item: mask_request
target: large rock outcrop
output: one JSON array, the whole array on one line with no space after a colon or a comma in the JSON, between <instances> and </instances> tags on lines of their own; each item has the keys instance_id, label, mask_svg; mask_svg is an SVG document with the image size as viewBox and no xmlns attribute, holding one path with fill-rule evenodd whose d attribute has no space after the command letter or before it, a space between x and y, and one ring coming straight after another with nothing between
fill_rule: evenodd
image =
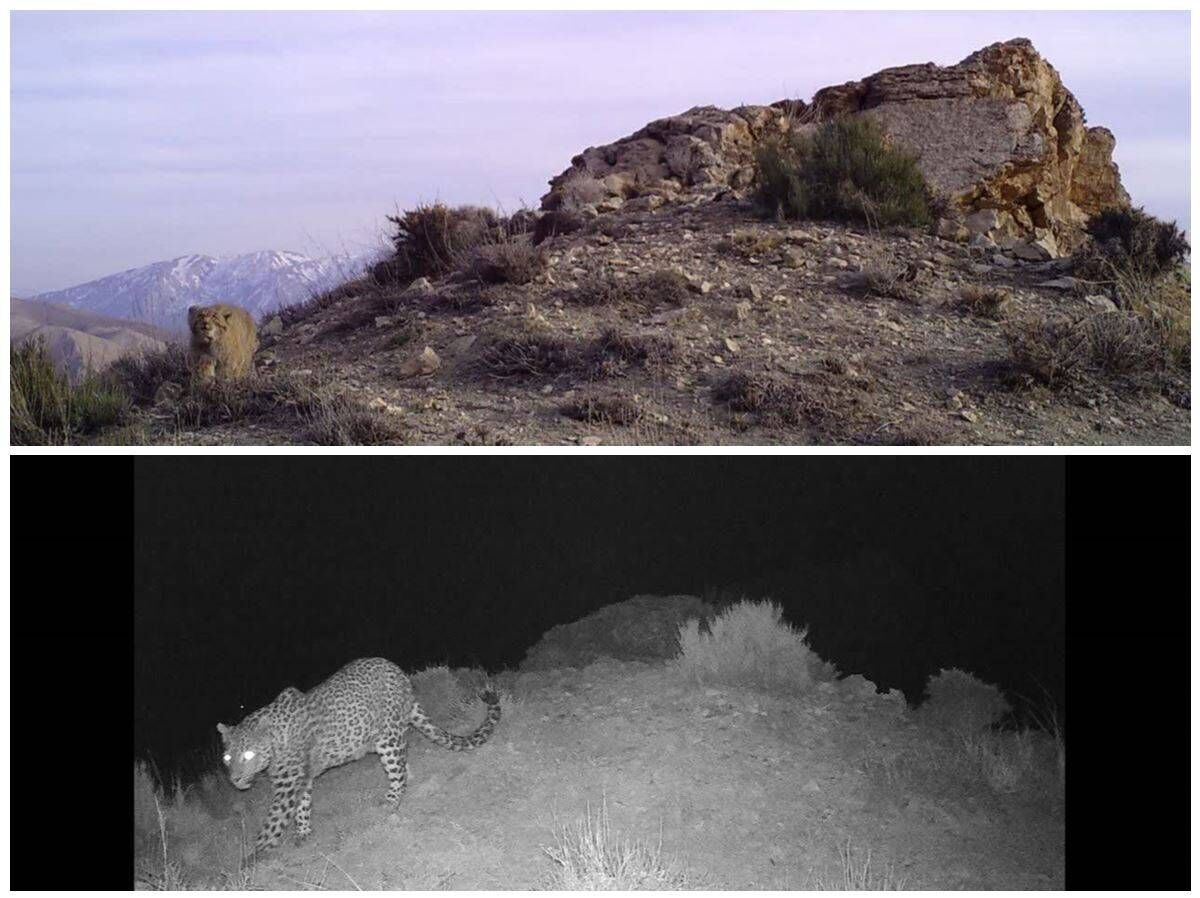
<instances>
[{"instance_id":1,"label":"large rock outcrop","mask_svg":"<svg viewBox=\"0 0 1200 898\"><path fill-rule=\"evenodd\" d=\"M797 100L725 110L705 106L651 123L636 133L607 146L589 148L573 159L571 168L554 178L542 204L545 210L579 202L580 193L602 212L633 201L643 208L682 198L748 188L752 184L754 148L763 137L789 129L809 130L821 123L854 114L874 117L892 140L915 153L928 184L945 199L954 225L948 232L987 238L1009 246L1021 241L1037 254L1054 255L1075 245L1087 218L1104 208L1130 204L1112 157L1114 137L1106 128L1087 128L1082 108L1053 68L1026 39L1016 39L980 49L956 65L942 67L929 63L887 69L862 80L819 90L810 104Z\"/></svg>"}]
</instances>

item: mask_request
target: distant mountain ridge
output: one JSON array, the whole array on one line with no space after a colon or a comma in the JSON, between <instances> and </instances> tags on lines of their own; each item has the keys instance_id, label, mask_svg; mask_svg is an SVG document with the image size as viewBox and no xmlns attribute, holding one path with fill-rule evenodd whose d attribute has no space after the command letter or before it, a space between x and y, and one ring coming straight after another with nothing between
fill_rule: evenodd
<instances>
[{"instance_id":1,"label":"distant mountain ridge","mask_svg":"<svg viewBox=\"0 0 1200 898\"><path fill-rule=\"evenodd\" d=\"M187 255L128 270L65 289L38 294L32 300L69 306L119 318L140 321L175 331L185 327L188 306L223 302L241 306L257 317L329 289L362 273L380 255L380 251L355 255L346 253L316 258L289 251L268 250L225 257Z\"/></svg>"},{"instance_id":2,"label":"distant mountain ridge","mask_svg":"<svg viewBox=\"0 0 1200 898\"><path fill-rule=\"evenodd\" d=\"M13 297L10 301L11 343L18 344L30 339L42 339L51 358L71 375L77 375L88 369L98 371L127 353L162 349L171 338L171 334L147 323L114 318L88 311L50 303L24 300Z\"/></svg>"}]
</instances>

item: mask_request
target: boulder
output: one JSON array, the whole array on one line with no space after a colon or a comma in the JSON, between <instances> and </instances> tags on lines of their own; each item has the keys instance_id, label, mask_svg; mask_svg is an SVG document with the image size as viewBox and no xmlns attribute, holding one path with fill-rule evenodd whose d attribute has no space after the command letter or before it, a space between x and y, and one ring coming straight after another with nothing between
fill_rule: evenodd
<instances>
[{"instance_id":1,"label":"boulder","mask_svg":"<svg viewBox=\"0 0 1200 898\"><path fill-rule=\"evenodd\" d=\"M1051 64L1042 58L1028 39L1019 38L987 46L954 65L916 64L883 70L862 80L818 90L810 105L798 100L726 110L706 105L657 121L612 144L587 149L572 161L572 167L552 180L542 208L557 208L565 182L583 175L600 179L610 196L641 196L651 191L669 201L752 187L754 150L763 137L788 131L809 132L823 122L854 115L874 117L891 140L913 152L928 183L946 202L950 220L963 219L970 238L982 235L998 245L1024 246L1026 255L1050 259L1079 244L1087 218L1104 208L1130 205L1112 156L1115 139L1108 129L1086 126L1083 110Z\"/></svg>"}]
</instances>

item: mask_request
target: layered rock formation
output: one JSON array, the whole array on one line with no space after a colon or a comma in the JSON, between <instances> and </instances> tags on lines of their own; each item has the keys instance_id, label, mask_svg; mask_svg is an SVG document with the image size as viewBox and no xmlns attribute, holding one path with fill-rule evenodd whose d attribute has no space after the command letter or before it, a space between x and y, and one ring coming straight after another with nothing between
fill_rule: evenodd
<instances>
[{"instance_id":1,"label":"layered rock formation","mask_svg":"<svg viewBox=\"0 0 1200 898\"><path fill-rule=\"evenodd\" d=\"M590 148L572 160L572 167L552 180L541 207L548 210L573 205L608 211L633 203L633 208L652 208L667 201L748 189L752 184L754 149L763 137L790 129L804 131L843 116L873 116L892 140L916 154L928 184L947 201L948 218L939 225L944 236L1002 244L1032 258L1057 255L1075 245L1087 218L1104 208L1130 204L1111 156L1115 140L1107 129L1086 127L1083 110L1054 69L1025 38L987 46L954 66L912 65L887 69L865 79L819 90L810 105L798 100L726 110L706 106L654 122L614 144Z\"/></svg>"}]
</instances>

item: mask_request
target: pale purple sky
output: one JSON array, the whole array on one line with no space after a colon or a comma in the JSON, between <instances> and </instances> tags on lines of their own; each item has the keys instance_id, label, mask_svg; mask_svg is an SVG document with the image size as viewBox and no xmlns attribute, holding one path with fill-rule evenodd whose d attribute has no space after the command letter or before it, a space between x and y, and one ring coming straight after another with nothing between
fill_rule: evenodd
<instances>
[{"instance_id":1,"label":"pale purple sky","mask_svg":"<svg viewBox=\"0 0 1200 898\"><path fill-rule=\"evenodd\" d=\"M1189 13L1029 12L751 12L747 13L515 12L11 13L12 289L18 296L60 288L188 252L220 255L285 248L314 254L370 249L386 234L385 214L425 199L498 205L536 204L550 179L586 146L612 142L656 118L704 104L766 103L868 75L884 67L921 62L954 63L987 43L1028 36L1084 106L1090 124L1108 126L1117 136L1116 157L1133 200L1155 214L1189 224Z\"/></svg>"}]
</instances>

